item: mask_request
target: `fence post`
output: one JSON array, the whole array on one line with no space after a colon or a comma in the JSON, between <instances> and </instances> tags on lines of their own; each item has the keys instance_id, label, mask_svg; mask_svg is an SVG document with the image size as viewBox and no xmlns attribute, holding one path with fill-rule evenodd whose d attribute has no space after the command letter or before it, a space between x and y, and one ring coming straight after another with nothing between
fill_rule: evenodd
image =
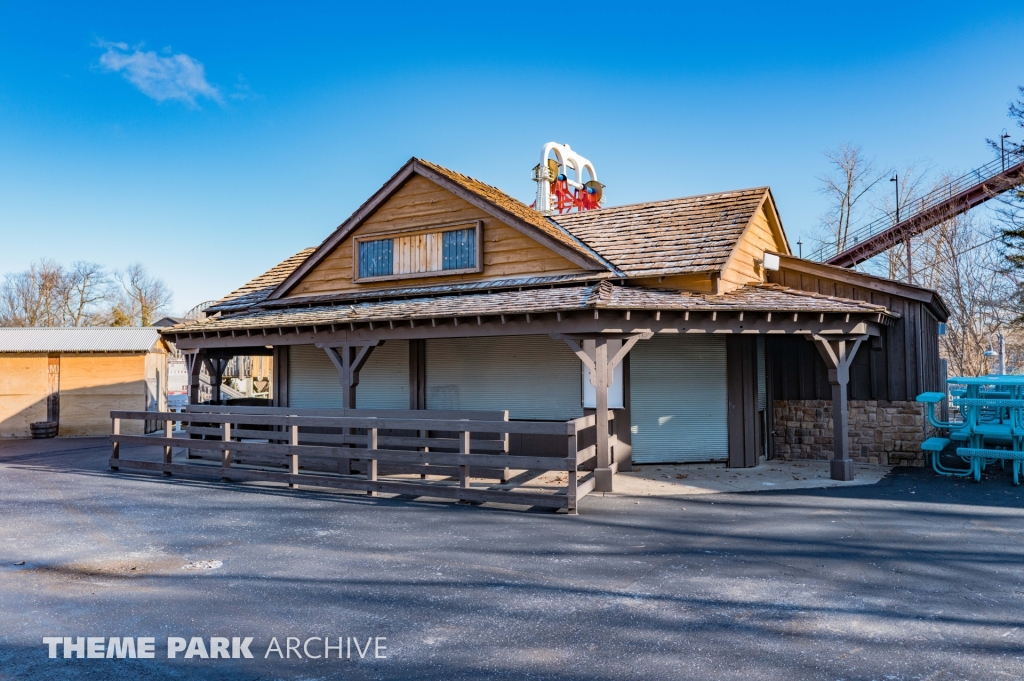
<instances>
[{"instance_id":1,"label":"fence post","mask_svg":"<svg viewBox=\"0 0 1024 681\"><path fill-rule=\"evenodd\" d=\"M289 455L289 473L294 476L299 474L299 467L298 456L295 452ZM290 425L290 438L289 442L290 446L294 447L298 446L298 425ZM289 488L296 488L297 484L293 482L289 482Z\"/></svg>"},{"instance_id":2,"label":"fence post","mask_svg":"<svg viewBox=\"0 0 1024 681\"><path fill-rule=\"evenodd\" d=\"M374 483L377 479L377 459L373 458L372 451L378 449L378 428L369 428L367 431L367 447L368 451L367 466L367 480ZM372 489L367 489L367 496L376 496L376 491Z\"/></svg>"},{"instance_id":3,"label":"fence post","mask_svg":"<svg viewBox=\"0 0 1024 681\"><path fill-rule=\"evenodd\" d=\"M418 436L421 438L425 438L429 437L429 431L425 430L418 431ZM430 448L427 446L417 448L424 452L429 452ZM426 473L421 473L420 476L421 479L426 479L427 475ZM423 466L429 466L429 463L424 463Z\"/></svg>"},{"instance_id":4,"label":"fence post","mask_svg":"<svg viewBox=\"0 0 1024 681\"><path fill-rule=\"evenodd\" d=\"M577 434L577 424L575 420L570 422L567 447L568 470L567 481L567 512L572 515L577 515L578 477L578 457Z\"/></svg>"},{"instance_id":5,"label":"fence post","mask_svg":"<svg viewBox=\"0 0 1024 681\"><path fill-rule=\"evenodd\" d=\"M232 480L228 474L231 464L231 454L230 450L231 432L231 424L228 422L224 422L222 432L222 440L225 444L225 449L222 450L222 481L228 481Z\"/></svg>"},{"instance_id":6,"label":"fence post","mask_svg":"<svg viewBox=\"0 0 1024 681\"><path fill-rule=\"evenodd\" d=\"M112 435L116 436L120 434L120 418L112 418ZM116 441L112 443L112 448L111 459L119 459L119 451L120 443ZM111 465L111 470L119 470L119 467L115 465Z\"/></svg>"},{"instance_id":7,"label":"fence post","mask_svg":"<svg viewBox=\"0 0 1024 681\"><path fill-rule=\"evenodd\" d=\"M501 433L503 444L503 448L502 453L507 455L509 451L509 432L505 432ZM511 477L511 472L509 466L504 466L501 483L506 485ZM508 411L504 411L504 419L507 423L508 419Z\"/></svg>"},{"instance_id":8,"label":"fence post","mask_svg":"<svg viewBox=\"0 0 1024 681\"><path fill-rule=\"evenodd\" d=\"M172 446L169 442L164 448L163 462L168 465L172 463ZM165 438L169 439L173 438L173 429L174 421L170 420L164 421ZM169 470L163 470L164 475L171 476L171 471Z\"/></svg>"},{"instance_id":9,"label":"fence post","mask_svg":"<svg viewBox=\"0 0 1024 681\"><path fill-rule=\"evenodd\" d=\"M459 440L460 454L467 455L470 453L470 431L462 431L459 436ZM469 480L469 465L459 465L459 487L468 489L470 487Z\"/></svg>"}]
</instances>

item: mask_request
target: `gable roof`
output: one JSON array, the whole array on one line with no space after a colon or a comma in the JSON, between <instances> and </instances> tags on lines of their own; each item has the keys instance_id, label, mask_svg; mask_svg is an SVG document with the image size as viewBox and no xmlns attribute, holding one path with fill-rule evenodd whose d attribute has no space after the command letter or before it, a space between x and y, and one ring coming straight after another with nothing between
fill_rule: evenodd
<instances>
[{"instance_id":1,"label":"gable roof","mask_svg":"<svg viewBox=\"0 0 1024 681\"><path fill-rule=\"evenodd\" d=\"M311 255L273 290L268 297L272 299L283 296L324 259L372 214L398 191L414 174L422 176L551 249L584 269L600 271L615 271L613 267L592 249L553 221L496 188L424 160L413 157L387 182L330 235Z\"/></svg>"},{"instance_id":2,"label":"gable roof","mask_svg":"<svg viewBox=\"0 0 1024 681\"><path fill-rule=\"evenodd\" d=\"M614 207L556 216L558 224L590 246L625 274L632 277L693 273L721 270L734 250L743 232L762 204L771 199L767 186L663 201Z\"/></svg>"},{"instance_id":3,"label":"gable roof","mask_svg":"<svg viewBox=\"0 0 1024 681\"><path fill-rule=\"evenodd\" d=\"M265 301L275 289L279 285L301 265L317 249L310 247L300 251L217 301L206 309L207 315L216 312L226 312L244 309Z\"/></svg>"},{"instance_id":4,"label":"gable roof","mask_svg":"<svg viewBox=\"0 0 1024 681\"><path fill-rule=\"evenodd\" d=\"M89 352L150 352L160 339L160 330L154 327L0 327L0 352L64 353Z\"/></svg>"}]
</instances>

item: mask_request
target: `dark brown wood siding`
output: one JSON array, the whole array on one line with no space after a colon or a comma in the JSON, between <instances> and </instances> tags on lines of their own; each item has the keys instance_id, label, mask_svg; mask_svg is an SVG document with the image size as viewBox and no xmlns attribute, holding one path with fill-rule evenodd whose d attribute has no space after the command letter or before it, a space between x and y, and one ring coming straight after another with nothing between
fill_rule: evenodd
<instances>
[{"instance_id":1,"label":"dark brown wood siding","mask_svg":"<svg viewBox=\"0 0 1024 681\"><path fill-rule=\"evenodd\" d=\"M727 365L728 424L728 466L734 468L756 466L761 452L760 433L760 421L758 409L757 342L755 336L736 335L726 337Z\"/></svg>"},{"instance_id":2,"label":"dark brown wood siding","mask_svg":"<svg viewBox=\"0 0 1024 681\"><path fill-rule=\"evenodd\" d=\"M770 281L794 288L826 295L862 300L882 305L901 316L892 326L883 327L881 336L863 344L855 357L851 370L849 400L909 401L924 391L942 390L937 319L923 302L891 294L790 270L782 269L771 273ZM810 342L800 337L768 336L766 347L767 358L771 365L771 398L777 400L832 399L825 363Z\"/></svg>"}]
</instances>

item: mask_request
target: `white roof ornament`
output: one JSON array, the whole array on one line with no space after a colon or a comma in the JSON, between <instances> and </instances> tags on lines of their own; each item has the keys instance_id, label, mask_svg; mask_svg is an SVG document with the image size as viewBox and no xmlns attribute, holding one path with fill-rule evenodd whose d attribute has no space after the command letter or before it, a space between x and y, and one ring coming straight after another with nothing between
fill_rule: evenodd
<instances>
[{"instance_id":1,"label":"white roof ornament","mask_svg":"<svg viewBox=\"0 0 1024 681\"><path fill-rule=\"evenodd\" d=\"M569 145L550 142L543 146L540 163L534 168L533 178L538 184L535 208L546 215L567 213L573 210L581 211L598 209L603 201L603 185L598 181L596 171L590 161L571 149Z\"/></svg>"}]
</instances>

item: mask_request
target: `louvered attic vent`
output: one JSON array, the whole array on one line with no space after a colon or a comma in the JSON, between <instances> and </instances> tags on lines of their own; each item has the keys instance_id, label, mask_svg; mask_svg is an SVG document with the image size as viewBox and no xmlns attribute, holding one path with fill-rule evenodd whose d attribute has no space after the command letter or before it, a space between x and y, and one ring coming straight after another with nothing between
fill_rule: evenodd
<instances>
[{"instance_id":1,"label":"louvered attic vent","mask_svg":"<svg viewBox=\"0 0 1024 681\"><path fill-rule=\"evenodd\" d=\"M464 273L481 271L481 222L416 229L384 235L358 237L354 240L357 251L355 281L360 282L377 281Z\"/></svg>"}]
</instances>

